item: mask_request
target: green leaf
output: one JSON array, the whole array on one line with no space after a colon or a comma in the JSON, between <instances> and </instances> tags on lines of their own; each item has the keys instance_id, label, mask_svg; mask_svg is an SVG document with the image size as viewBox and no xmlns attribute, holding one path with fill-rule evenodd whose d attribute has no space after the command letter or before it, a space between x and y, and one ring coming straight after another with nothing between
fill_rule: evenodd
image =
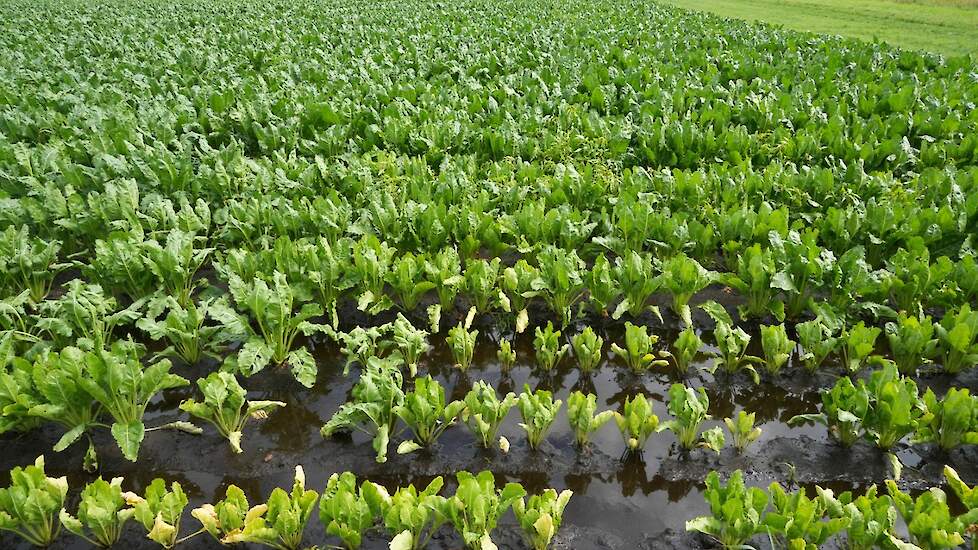
<instances>
[{"instance_id":1,"label":"green leaf","mask_svg":"<svg viewBox=\"0 0 978 550\"><path fill-rule=\"evenodd\" d=\"M290 352L288 359L289 364L294 377L299 383L308 388L312 388L315 384L318 372L318 368L315 360L306 348L301 348L298 350Z\"/></svg>"},{"instance_id":2,"label":"green leaf","mask_svg":"<svg viewBox=\"0 0 978 550\"><path fill-rule=\"evenodd\" d=\"M138 452L145 434L145 425L140 421L134 421L127 424L113 423L111 427L111 432L119 447L122 451L125 458L133 462L137 461Z\"/></svg>"}]
</instances>

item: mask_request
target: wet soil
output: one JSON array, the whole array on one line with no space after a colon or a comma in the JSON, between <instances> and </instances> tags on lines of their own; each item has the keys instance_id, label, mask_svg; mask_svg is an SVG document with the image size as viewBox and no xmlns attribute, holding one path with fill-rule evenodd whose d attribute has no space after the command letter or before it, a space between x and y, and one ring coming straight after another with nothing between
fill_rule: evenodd
<instances>
[{"instance_id":1,"label":"wet soil","mask_svg":"<svg viewBox=\"0 0 978 550\"><path fill-rule=\"evenodd\" d=\"M194 506L220 499L229 483L240 486L252 502L264 501L274 487L290 487L294 466L304 465L308 487L321 491L331 473L348 470L391 488L411 483L422 484L439 475L446 477L446 492L453 492L455 472L492 470L500 483L518 480L531 493L550 487L575 491L554 547L566 549L680 549L713 547L707 538L684 532L685 521L708 512L702 497L702 481L711 469L727 473L742 468L749 484L764 486L776 481L786 485L860 491L891 476L887 456L863 442L847 450L834 443L820 425L787 426L792 415L818 411L819 390L831 386L841 372L830 362L814 377L789 363L782 375L755 385L747 378L712 376L704 370L712 361L704 356L686 383L707 388L714 419L703 425L705 430L741 410L754 411L763 436L741 456L728 447L719 455L703 450L680 454L669 431L652 436L643 455L622 457L624 443L612 422L594 434L590 450L578 451L562 411L541 450L529 450L518 424L520 415L514 407L500 431L513 445L508 453L480 449L466 427L456 425L445 433L434 450L400 457L393 451L406 432L392 438L388 463L377 464L367 436L357 433L322 439L318 430L347 398L358 375L356 365L348 377L341 374L345 361L331 341L307 341L321 368L317 385L311 390L299 386L286 371L270 369L242 382L253 399L285 400L289 405L246 427L242 454L235 455L210 425L201 436L169 431L148 432L137 464L124 460L108 433L95 434L101 471L90 475L81 470L84 444L76 444L60 454L50 450L61 432L51 425L25 434L0 436L0 472L30 462L43 452L50 475L67 475L72 489L68 508L74 511L80 487L100 474L106 478L125 476L124 489L140 492L156 477L180 482L190 498L182 530L186 535L199 527L189 513ZM642 392L652 399L659 418L666 419L665 396L675 377L666 371L634 375L608 351L605 362L591 376L582 376L570 355L550 374L535 367L531 329L515 338L517 365L505 374L495 358L496 340L513 336L488 317L480 317L475 363L466 374L456 370L442 333L431 338L432 347L422 360L419 373L429 373L445 385L451 399L460 399L480 378L493 384L500 393L529 387L550 389L562 400L573 390L597 393L599 408L619 409L626 397ZM952 464L967 482L978 482L978 448L964 447L944 455L926 445L902 446L895 451L905 466L901 483L909 490L940 484L943 464ZM196 393L194 385L157 396L146 416L148 427L184 418L177 404ZM950 385L978 389L978 375L971 373L954 378L941 375L920 376L918 384L942 394ZM506 515L492 537L502 549L525 548L511 512ZM679 321L663 308L664 321L643 316L663 342L672 342L679 330ZM607 343L623 341L621 323L594 317L588 321ZM307 546L334 544L317 520L318 509L305 532ZM460 538L446 525L428 546L437 549L462 549ZM153 548L140 527L131 522L123 543L125 548ZM216 367L213 363L192 367L176 364L174 371L193 381ZM343 326L370 321L348 305L340 312ZM379 531L366 538L364 549L387 548L388 535ZM699 311L693 318L708 344L712 322ZM81 539L64 534L54 548L87 548ZM181 548L221 548L204 534ZM714 288L701 299L717 299L732 309L735 299ZM8 535L0 535L0 548L28 548ZM761 355L756 323L743 325L754 337L752 353ZM460 309L443 317L443 329L465 313ZM542 311L532 311L531 326L542 319ZM768 540L756 540L758 549L770 547ZM584 325L565 329L565 337Z\"/></svg>"}]
</instances>

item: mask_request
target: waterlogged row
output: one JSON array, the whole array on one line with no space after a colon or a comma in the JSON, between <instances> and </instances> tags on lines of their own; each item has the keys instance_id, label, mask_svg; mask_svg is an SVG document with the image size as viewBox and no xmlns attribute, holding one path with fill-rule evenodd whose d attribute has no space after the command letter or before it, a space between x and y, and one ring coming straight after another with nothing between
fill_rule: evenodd
<instances>
[{"instance_id":1,"label":"waterlogged row","mask_svg":"<svg viewBox=\"0 0 978 550\"><path fill-rule=\"evenodd\" d=\"M371 436L378 462L386 461L391 434L395 432L398 418L409 428L414 437L399 444L396 451L403 454L432 446L443 432L457 422L466 425L484 448L496 445L497 430L512 407L518 408L530 450L538 451L564 403L545 390L531 391L528 385L520 395L511 392L502 397L485 381L478 381L462 400L447 402L444 388L429 376L414 378L414 391L404 391L403 376L396 361L371 358L352 392L352 400L341 407L321 430L326 437L341 429L358 429ZM862 438L887 451L912 434L912 443L935 443L945 452L961 445L978 445L978 397L970 395L969 389L951 388L940 400L930 388L921 396L914 381L900 375L895 365L890 362L854 385L848 376L840 377L835 386L822 392L822 413L796 416L789 423L816 421L826 425L839 442L849 447ZM643 393L625 399L622 411L597 411L596 396L576 391L567 400L567 418L580 448L585 449L592 433L614 418L628 452L641 452L651 435L667 430L673 432L682 453L701 446L719 453L727 439L720 425L703 431L701 424L710 418L708 397L703 387L694 389L677 382L669 388L667 407L671 419L661 422ZM762 432L754 426L755 414L742 411L736 417L723 419L737 453L742 453ZM500 437L497 444L507 452L510 442Z\"/></svg>"},{"instance_id":2,"label":"waterlogged row","mask_svg":"<svg viewBox=\"0 0 978 550\"><path fill-rule=\"evenodd\" d=\"M230 484L222 500L197 507L190 512L202 527L184 535L180 523L189 500L177 481L167 487L163 479L156 478L141 495L122 491L123 478L93 480L82 490L76 514L66 511L67 479L47 477L42 456L32 465L10 471L11 486L0 490L0 529L13 532L35 546L47 547L59 537L62 527L97 547L107 548L119 543L125 523L133 519L145 528L148 538L167 550L198 536L212 536L222 544L253 543L283 550L296 550L302 546L304 530L319 500L319 517L328 535L340 540L346 550L359 548L366 533L381 529L389 535L391 550L423 549L444 524L453 526L468 549L495 550L491 536L500 517L512 508L528 549L547 550L556 535L573 492L548 489L530 497L519 483L509 483L499 489L491 472L457 474L457 488L451 497L440 495L444 479L438 476L421 491L412 484L390 493L385 487L365 480L360 485L353 473L332 474L321 497L315 490L306 489L303 469L298 466L290 493L276 487L266 502L251 506L242 489ZM791 492L775 482L766 490L745 485L742 471L736 470L724 484L715 470L706 476L704 496L711 514L686 521L686 529L708 535L727 550L742 549L760 534L775 546L796 550L816 550L833 538L844 539L848 549L944 550L978 542L978 489L963 482L952 467L944 466L945 481L965 510L956 514L942 489L933 487L915 496L902 491L894 479L886 480L886 494L880 494L874 484L861 493L847 491L836 496L832 490L816 486L814 499L802 487ZM906 527L909 541L901 538L898 513Z\"/></svg>"},{"instance_id":3,"label":"waterlogged row","mask_svg":"<svg viewBox=\"0 0 978 550\"><path fill-rule=\"evenodd\" d=\"M292 490L274 489L265 503L250 505L243 491L235 485L227 486L225 499L195 508L190 513L202 526L196 531L184 534L180 523L189 501L180 484L174 481L168 488L164 479L155 478L142 495L122 491L123 478L113 478L109 483L98 477L81 491L77 512L73 515L64 508L69 488L65 477L53 478L45 475L43 455L32 465L10 471L11 486L0 490L0 531L10 531L37 547L47 547L59 537L62 527L98 548L108 548L120 542L124 524L133 519L145 528L148 538L168 550L199 536L211 536L223 545L251 543L281 550L297 550L303 547L303 534L318 501L320 519L328 535L341 541L344 549L359 549L365 533L381 529L391 537L390 550L412 550L425 548L429 539L445 525L453 526L469 549L496 550L491 536L499 518L512 507L529 550L546 550L560 527L564 510L573 492L547 489L537 495L528 495L521 484L509 483L498 490L492 472L485 471L475 475L465 471L457 473L457 487L453 496L442 496L443 477L437 477L420 491L412 484L389 493L385 487L366 480L359 486L355 475L349 472L332 474L322 494L306 488L302 466L296 467Z\"/></svg>"},{"instance_id":4,"label":"waterlogged row","mask_svg":"<svg viewBox=\"0 0 978 550\"><path fill-rule=\"evenodd\" d=\"M833 538L844 539L844 547L853 550L871 550L877 548L896 550L942 550L962 547L969 538L973 546L978 544L978 489L963 482L952 467L944 466L945 481L966 511L956 514L942 489L934 487L922 492L915 497L902 491L895 480L886 480L886 494L880 494L874 484L861 494L848 491L836 496L831 489L815 486L815 498L809 498L803 488L790 492L775 482L766 490L745 485L742 471L736 470L724 485L716 471L708 473L704 495L712 514L688 521L685 529L707 534L727 550L750 548L747 544L756 537L770 541L773 547L794 550L816 550ZM907 529L909 541L901 538L898 513Z\"/></svg>"},{"instance_id":5,"label":"waterlogged row","mask_svg":"<svg viewBox=\"0 0 978 550\"><path fill-rule=\"evenodd\" d=\"M446 429L457 423L467 426L481 446L488 448L498 445L505 453L511 444L505 437L497 437L499 427L512 408L518 408L529 449L538 452L564 403L554 399L551 392L544 390L531 391L527 384L519 395L512 392L500 397L490 384L479 380L462 400L447 402L444 388L429 376L415 378L413 391L404 391L402 373L395 362L372 358L367 364L352 392L352 400L342 406L322 428L322 435L328 437L340 430L358 429L370 435L378 462L386 462L391 437L399 419L410 429L413 438L399 443L396 452L403 454L431 448ZM597 396L576 391L570 394L567 404L568 423L574 432L576 441L582 449L587 447L591 434L613 418L619 429L628 452L640 452L654 433L669 430L675 433L684 453L700 445L718 452L725 445L725 436L720 426L703 431L701 424L712 417L708 414L709 399L703 387L697 390L675 383L669 390L668 409L673 418L662 423L643 393L626 399L622 411L597 411ZM754 415L742 413L735 419L725 419L739 451L760 435L760 429L754 427Z\"/></svg>"},{"instance_id":6,"label":"waterlogged row","mask_svg":"<svg viewBox=\"0 0 978 550\"><path fill-rule=\"evenodd\" d=\"M149 402L160 392L189 385L191 381L170 372L173 364L166 358L145 366L143 347L130 341L116 341L110 349L85 351L74 347L44 352L33 362L13 356L11 337L0 338L0 354L12 369L0 375L1 431L26 431L45 423L57 424L64 432L53 448L58 452L79 441L89 441L83 465L89 472L97 468L97 453L91 436L95 430L108 429L127 460L136 461L146 432L170 428L200 435L202 428L183 420L147 428L142 419ZM381 340L363 339L356 348L363 357L351 355L351 361L362 366L349 403L343 405L322 428L325 437L339 430L359 429L371 436L378 461L384 462L399 419L412 431L413 438L397 444L399 454L431 447L445 430L457 423L465 424L484 447L510 445L504 438L496 442L497 432L509 410L518 406L530 449L538 450L563 404L544 389L499 397L491 385L481 381L460 401L447 402L445 388L430 376L416 376L417 356L403 336L392 353L378 356L385 347ZM921 396L914 381L900 374L896 361L880 360L882 366L854 383L849 376L841 376L832 388L823 390L821 412L794 417L790 423L814 421L827 425L830 434L847 447L864 438L883 449L889 449L912 433L912 442L937 443L943 450L978 443L978 399L966 389L952 388L939 399L930 388ZM694 389L678 383L670 387L667 407L672 419L661 423L642 393L626 399L623 411L597 411L595 395L572 392L567 403L568 421L581 448L587 445L589 434L614 418L629 451L640 451L653 433L667 429L675 433L683 452L699 445L720 452L726 437L719 426L701 432L699 425L708 418L709 400L703 388ZM262 418L287 402L249 399L234 372L216 371L196 381L201 398L182 401L179 409L195 420L210 423L235 452L240 452L247 422ZM663 359L655 359L645 327L626 326L626 347L611 346L624 359L641 363L646 368ZM560 344L559 335L550 328L536 331L538 363L550 369L572 344ZM741 412L737 417L723 419L738 452L759 436L752 413ZM589 328L572 340L585 374L590 372L583 361L597 361L601 350L600 339ZM717 357L718 367L733 361L749 362L742 351ZM472 347L461 346L468 361L472 358ZM499 356L514 353L503 342ZM469 333L460 323L460 334ZM404 381L413 379L413 390Z\"/></svg>"}]
</instances>

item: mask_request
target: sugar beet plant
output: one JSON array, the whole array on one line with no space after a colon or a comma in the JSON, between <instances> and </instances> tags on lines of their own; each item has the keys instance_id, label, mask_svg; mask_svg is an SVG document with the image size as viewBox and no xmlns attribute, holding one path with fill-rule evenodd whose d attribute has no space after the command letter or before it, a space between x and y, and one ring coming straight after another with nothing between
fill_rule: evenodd
<instances>
[{"instance_id":1,"label":"sugar beet plant","mask_svg":"<svg viewBox=\"0 0 978 550\"><path fill-rule=\"evenodd\" d=\"M575 440L579 447L586 448L589 442L590 434L615 417L615 411L608 410L597 413L597 397L594 393L586 395L576 390L568 396L567 405L567 411L568 421L575 434Z\"/></svg>"},{"instance_id":2,"label":"sugar beet plant","mask_svg":"<svg viewBox=\"0 0 978 550\"><path fill-rule=\"evenodd\" d=\"M725 442L723 433L719 427L704 431L700 431L700 425L706 420L711 418L707 411L709 407L709 399L704 388L693 389L677 383L672 385L669 390L669 401L667 407L673 418L659 425L658 430L670 430L676 435L680 448L684 451L688 451L699 445L719 453Z\"/></svg>"},{"instance_id":3,"label":"sugar beet plant","mask_svg":"<svg viewBox=\"0 0 978 550\"><path fill-rule=\"evenodd\" d=\"M430 448L444 431L460 419L466 406L463 401L446 402L445 390L441 384L429 376L414 379L414 390L405 393L402 404L394 406L393 411L411 430L414 435L414 439L401 444L397 452L402 454L421 448Z\"/></svg>"},{"instance_id":4,"label":"sugar beet plant","mask_svg":"<svg viewBox=\"0 0 978 550\"><path fill-rule=\"evenodd\" d=\"M269 365L289 366L295 379L304 386L312 388L318 371L315 360L305 347L294 349L295 339L300 333L306 336L325 331L325 327L309 320L323 314L321 306L306 302L296 310L297 302L295 293L283 273L275 272L271 278L271 284L259 277L247 282L233 275L229 282L230 292L237 307L249 313L251 320L228 307L213 307L211 314L233 333L244 339L244 343L233 361L233 366L245 376L251 376ZM250 322L253 318L255 326Z\"/></svg>"},{"instance_id":5,"label":"sugar beet plant","mask_svg":"<svg viewBox=\"0 0 978 550\"><path fill-rule=\"evenodd\" d=\"M369 360L361 376L352 393L352 400L342 406L321 429L322 437L329 437L339 430L361 430L372 438L372 444L376 454L377 462L386 462L389 443L395 426L397 408L404 404L403 377L398 366L398 362L390 359L384 360L376 357Z\"/></svg>"},{"instance_id":6,"label":"sugar beet plant","mask_svg":"<svg viewBox=\"0 0 978 550\"><path fill-rule=\"evenodd\" d=\"M0 490L0 531L10 531L37 547L47 547L57 538L61 527L58 516L63 507L68 490L68 483L66 477L54 478L46 475L44 457L40 456L33 464L23 468L15 467L10 473L11 485Z\"/></svg>"},{"instance_id":7,"label":"sugar beet plant","mask_svg":"<svg viewBox=\"0 0 978 550\"><path fill-rule=\"evenodd\" d=\"M526 433L529 446L533 450L538 450L555 419L563 403L560 399L554 400L551 392L544 390L531 391L528 385L524 385L524 390L518 397L518 407L523 421L520 425Z\"/></svg>"},{"instance_id":8,"label":"sugar beet plant","mask_svg":"<svg viewBox=\"0 0 978 550\"><path fill-rule=\"evenodd\" d=\"M214 372L204 378L198 380L197 384L204 401L189 399L180 404L180 408L192 416L211 423L223 437L227 438L234 453L242 453L241 443L244 426L250 419L266 419L269 411L286 406L285 402L265 400L247 400L246 393L233 374L225 372Z\"/></svg>"},{"instance_id":9,"label":"sugar beet plant","mask_svg":"<svg viewBox=\"0 0 978 550\"><path fill-rule=\"evenodd\" d=\"M484 448L492 447L500 426L511 408L517 405L519 401L515 393L509 392L501 400L494 388L483 380L475 383L472 389L466 395L464 399L465 407L462 418Z\"/></svg>"}]
</instances>

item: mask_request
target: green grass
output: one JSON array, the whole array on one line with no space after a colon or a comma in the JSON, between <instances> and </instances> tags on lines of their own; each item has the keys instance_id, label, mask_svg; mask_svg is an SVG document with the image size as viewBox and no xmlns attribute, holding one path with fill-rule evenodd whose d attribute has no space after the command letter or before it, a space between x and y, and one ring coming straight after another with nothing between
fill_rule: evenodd
<instances>
[{"instance_id":1,"label":"green grass","mask_svg":"<svg viewBox=\"0 0 978 550\"><path fill-rule=\"evenodd\" d=\"M762 21L798 30L840 35L870 41L878 39L899 47L930 51L949 55L978 54L978 0L913 0L909 1L869 0L660 0L668 4L696 10L711 12L720 16Z\"/></svg>"}]
</instances>

